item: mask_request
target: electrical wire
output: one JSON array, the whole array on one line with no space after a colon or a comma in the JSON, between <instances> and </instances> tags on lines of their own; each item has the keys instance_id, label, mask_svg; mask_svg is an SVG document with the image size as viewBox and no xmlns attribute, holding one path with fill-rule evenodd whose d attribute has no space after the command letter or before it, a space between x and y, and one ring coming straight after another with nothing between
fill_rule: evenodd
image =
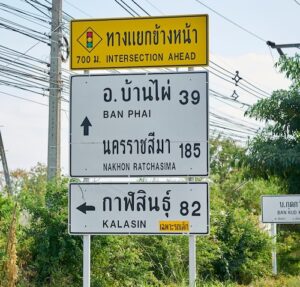
<instances>
[{"instance_id":1,"label":"electrical wire","mask_svg":"<svg viewBox=\"0 0 300 287\"><path fill-rule=\"evenodd\" d=\"M270 94L257 87L248 81L243 79L245 83L241 81L238 86L239 87L244 91L253 96L259 99L260 99L264 97L270 96ZM220 68L224 71L228 73L228 75L217 69L215 67L203 68L204 69L211 72L214 75L229 83L234 83L232 77L233 76L235 76L235 74L231 72L217 64L211 61L209 62ZM143 7L143 11L148 15L151 15L146 11ZM123 9L125 8L119 3L118 3ZM137 12L133 10L130 6L130 8L137 14ZM125 10L128 12L126 8ZM131 14L133 17L135 16ZM251 86L247 86L247 85L247 84Z\"/></svg>"},{"instance_id":2,"label":"electrical wire","mask_svg":"<svg viewBox=\"0 0 300 287\"><path fill-rule=\"evenodd\" d=\"M153 8L158 12L163 15L166 13L163 12L158 8L156 6L152 4L152 2L148 0L143 0L145 1Z\"/></svg>"},{"instance_id":3,"label":"electrical wire","mask_svg":"<svg viewBox=\"0 0 300 287\"><path fill-rule=\"evenodd\" d=\"M30 5L35 9L47 17L51 19L51 16L47 14L37 7L31 3L27 0L24 0L26 3ZM51 7L49 7L47 8L48 12L51 10ZM36 3L36 1L32 1L32 0L31 1Z\"/></svg>"},{"instance_id":4,"label":"electrical wire","mask_svg":"<svg viewBox=\"0 0 300 287\"><path fill-rule=\"evenodd\" d=\"M293 1L300 6L300 3L296 0Z\"/></svg>"},{"instance_id":5,"label":"electrical wire","mask_svg":"<svg viewBox=\"0 0 300 287\"><path fill-rule=\"evenodd\" d=\"M42 26L41 22L43 23L50 24L51 22L45 19L27 11L13 7L14 6L7 5L3 3L0 3L0 10L5 11L5 12L21 18L31 22L39 25ZM43 26L46 28L47 28L47 26Z\"/></svg>"},{"instance_id":6,"label":"electrical wire","mask_svg":"<svg viewBox=\"0 0 300 287\"><path fill-rule=\"evenodd\" d=\"M133 12L131 12L124 6L119 2L117 1L119 0L114 0L117 4L130 14L131 16L135 17L134 13L133 15L132 13Z\"/></svg>"},{"instance_id":7,"label":"electrical wire","mask_svg":"<svg viewBox=\"0 0 300 287\"><path fill-rule=\"evenodd\" d=\"M139 9L143 11L146 15L151 16L145 9L142 9L144 8L140 6L136 1L132 0L131 0Z\"/></svg>"},{"instance_id":8,"label":"electrical wire","mask_svg":"<svg viewBox=\"0 0 300 287\"><path fill-rule=\"evenodd\" d=\"M37 104L44 106L48 106L48 105L37 101L26 98L20 96L14 95L13 94L1 91L0 92L0 93L5 95L8 96L23 100L29 102Z\"/></svg>"},{"instance_id":9,"label":"electrical wire","mask_svg":"<svg viewBox=\"0 0 300 287\"><path fill-rule=\"evenodd\" d=\"M0 78L0 84L29 91L44 96L49 89L47 85L49 82L49 75L48 73L49 63L9 48L4 47L0 45L0 62L6 63L0 66L3 75ZM212 111L210 114L211 123L210 130L213 132L222 132L223 134L239 140L245 140L249 136L255 135L256 130L251 123L234 118L230 116ZM233 78L235 74L219 65L214 62L210 61L212 65L208 68L209 72L231 84L234 84ZM215 99L222 101L238 109L236 105L241 105L245 107L251 106L249 104L239 100L210 89L209 92ZM241 85L246 93L250 92L257 97L267 94L263 90L248 82L243 77L243 82L239 81L239 89ZM61 88L61 92L68 95L69 81L69 75L76 74L66 69L62 69L63 74L61 79L64 83ZM114 1L132 16L140 16L138 12L131 6L122 0ZM148 16L151 16L142 5L132 0L131 2L140 10ZM43 5L38 1L30 0L32 5L39 5L38 9L46 9L47 12L49 8L47 5ZM24 33L29 33L28 37L33 36L31 35L45 37L45 35L36 33L36 30L32 31L24 29ZM15 25L19 23L10 23L4 22L4 24L9 24L19 30L21 26ZM72 16L64 11L65 21L68 22L68 18L72 19ZM8 54L17 59L5 61L3 58L7 58ZM85 12L77 7L81 14ZM5 65L9 65L9 69L5 69ZM33 69L27 67L33 64ZM43 0L47 3L50 4L48 0ZM68 28L65 28L68 34ZM169 71L170 69L165 69Z\"/></svg>"},{"instance_id":10,"label":"electrical wire","mask_svg":"<svg viewBox=\"0 0 300 287\"><path fill-rule=\"evenodd\" d=\"M245 133L245 131L247 131L255 134L256 131L257 130L246 125L241 125L240 123L232 121L231 117L227 118L218 116L218 115L213 114L211 115L213 118L217 118L222 121L223 121L223 123L215 125L216 128L220 129L224 129L228 131L233 132ZM235 74L231 72L227 71L230 74L226 74L218 69L217 69L213 67L208 71L214 70L212 73L226 81L232 84L234 83L232 78ZM133 8L123 1L121 1L123 4L117 1L114 1L132 16L134 17L134 14L139 15ZM249 87L246 87L248 88L243 87L243 90L253 95L258 98L262 98L253 92L259 92ZM232 99L235 103L241 104L244 106L249 106L249 104L239 101ZM238 126L244 130L239 130L231 127L235 125ZM141 10L148 15L150 15L145 9ZM220 96L214 91L213 92L215 95ZM223 96L223 98L227 99L227 98ZM253 84L253 88L255 87ZM226 123L224 126L224 122ZM217 66L221 67L220 65ZM251 91L252 89L253 93Z\"/></svg>"},{"instance_id":11,"label":"electrical wire","mask_svg":"<svg viewBox=\"0 0 300 287\"><path fill-rule=\"evenodd\" d=\"M93 16L92 16L76 6L70 2L66 0L63 1L68 4L68 5L72 7L83 14L88 17L93 18Z\"/></svg>"},{"instance_id":12,"label":"electrical wire","mask_svg":"<svg viewBox=\"0 0 300 287\"><path fill-rule=\"evenodd\" d=\"M224 95L219 92L215 91L211 89L209 89L209 90L211 94L212 95L226 100L230 100L230 101L243 106L250 107L250 104L243 102L237 99L232 98Z\"/></svg>"},{"instance_id":13,"label":"electrical wire","mask_svg":"<svg viewBox=\"0 0 300 287\"><path fill-rule=\"evenodd\" d=\"M227 17L218 12L207 5L198 0L193 0L196 2L200 4L216 14L225 20L242 30L247 33L251 35L257 39L265 43L267 42L267 41L253 32L243 27L239 24L233 21Z\"/></svg>"}]
</instances>

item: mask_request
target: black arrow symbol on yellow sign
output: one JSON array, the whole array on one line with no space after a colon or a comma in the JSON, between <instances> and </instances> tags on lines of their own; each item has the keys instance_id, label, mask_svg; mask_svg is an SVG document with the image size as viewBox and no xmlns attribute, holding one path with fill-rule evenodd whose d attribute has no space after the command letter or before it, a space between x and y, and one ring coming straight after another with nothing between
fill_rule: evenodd
<instances>
[{"instance_id":1,"label":"black arrow symbol on yellow sign","mask_svg":"<svg viewBox=\"0 0 300 287\"><path fill-rule=\"evenodd\" d=\"M86 214L87 211L95 211L95 206L87 205L86 202L81 205L77 207L77 209L85 214Z\"/></svg>"}]
</instances>

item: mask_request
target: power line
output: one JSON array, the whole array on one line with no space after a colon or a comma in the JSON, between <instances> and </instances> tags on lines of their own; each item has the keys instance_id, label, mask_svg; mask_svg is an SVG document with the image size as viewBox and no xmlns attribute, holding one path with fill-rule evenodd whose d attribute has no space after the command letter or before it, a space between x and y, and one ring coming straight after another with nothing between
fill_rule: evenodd
<instances>
[{"instance_id":1,"label":"power line","mask_svg":"<svg viewBox=\"0 0 300 287\"><path fill-rule=\"evenodd\" d=\"M245 106L250 107L250 105L246 103L236 99L231 98L222 94L221 93L211 89L209 90L212 95L218 97L220 97L226 100L228 99L233 102L238 104L241 105Z\"/></svg>"},{"instance_id":2,"label":"power line","mask_svg":"<svg viewBox=\"0 0 300 287\"><path fill-rule=\"evenodd\" d=\"M131 0L136 6L140 8L143 12L149 16L152 16L144 9L142 9L144 8L140 6L136 1L132 0Z\"/></svg>"},{"instance_id":3,"label":"power line","mask_svg":"<svg viewBox=\"0 0 300 287\"><path fill-rule=\"evenodd\" d=\"M266 92L252 84L249 81L242 79L246 82L244 83L241 81L238 86L244 91L254 96L259 99L263 97L270 96L270 94ZM211 61L209 62L220 68L227 73L228 73L228 75L219 70L214 67L202 68L210 72L214 75L229 83L233 84L233 80L232 76L235 76L235 74L215 63ZM143 8L147 14L148 15L150 15L147 11ZM130 7L135 13L137 13L134 9ZM124 10L124 7L118 3L119 4ZM128 12L126 8L125 10ZM133 17L135 16L131 14ZM215 71L211 71L211 69L213 70ZM247 85L247 84L251 86L247 86Z\"/></svg>"},{"instance_id":4,"label":"power line","mask_svg":"<svg viewBox=\"0 0 300 287\"><path fill-rule=\"evenodd\" d=\"M5 11L3 12L9 13L13 15L31 22L38 25L42 26L46 28L46 26L43 26L40 22L50 24L50 21L48 21L34 14L24 10L16 8L12 6L4 4L5 3L0 3L0 10ZM39 22L37 22L38 20ZM32 20L33 19L35 20Z\"/></svg>"},{"instance_id":5,"label":"power line","mask_svg":"<svg viewBox=\"0 0 300 287\"><path fill-rule=\"evenodd\" d=\"M26 3L30 5L35 9L47 17L51 19L50 15L47 14L37 7L31 3L30 4L28 0L24 0ZM48 11L48 13L51 9L51 8L44 5L42 6L45 7L46 7ZM30 0L33 2L37 3L38 2L34 1Z\"/></svg>"},{"instance_id":6,"label":"power line","mask_svg":"<svg viewBox=\"0 0 300 287\"><path fill-rule=\"evenodd\" d=\"M243 80L240 84L242 84L243 81L245 82L254 88L265 94L266 95L261 94L264 96L270 96L271 94L265 91L243 78ZM211 60L210 59L210 63L216 66L229 74L230 76L234 76L235 74L228 70L216 63Z\"/></svg>"},{"instance_id":7,"label":"power line","mask_svg":"<svg viewBox=\"0 0 300 287\"><path fill-rule=\"evenodd\" d=\"M234 122L229 118L221 117L217 115L212 114L213 118L214 117L220 118L218 119L222 121L222 124L216 124L219 123L214 121L214 127L218 128L219 129L223 129L232 133L236 132L244 134L245 132L246 131L251 132L252 135L255 134L256 130L248 126L242 125L240 123ZM224 68L222 70L228 73L225 73L213 67L210 67L210 69L204 68L205 69L224 80L232 84L233 84L232 80L234 80L235 79L231 77L236 75ZM247 86L243 86L242 89L258 98L262 98L260 96L252 92L261 93ZM125 10L134 17L126 7L115 1L118 4ZM251 106L246 103L241 102L236 100L237 99L231 99L235 101L233 102L237 102L242 105ZM238 127L242 127L243 130L237 130L236 128L232 128L231 125L237 125ZM135 10L130 7L133 12L137 14L138 14ZM220 96L215 91L211 91L216 94L214 95ZM227 97L221 96L225 99ZM218 67L222 67L219 64ZM252 87L255 88L254 84ZM265 94L262 96L266 96ZM237 84L237 82L234 83ZM238 136L241 137L241 135ZM252 90L253 92L250 91Z\"/></svg>"},{"instance_id":8,"label":"power line","mask_svg":"<svg viewBox=\"0 0 300 287\"><path fill-rule=\"evenodd\" d=\"M152 1L147 0L143 0L145 1L153 8L158 12L163 15L166 13L162 12L159 8L156 8L158 7L154 5L150 2Z\"/></svg>"},{"instance_id":9,"label":"power line","mask_svg":"<svg viewBox=\"0 0 300 287\"><path fill-rule=\"evenodd\" d=\"M19 88L30 90L32 87L42 89L43 92L44 85L37 84L34 80L46 81L48 77L47 71L45 69L36 67L36 70L32 68L32 72L26 71L26 61L32 61L45 65L49 68L49 63L40 60L31 56L28 56L14 50L3 50L0 45L0 53L10 54L25 60L25 61L21 60L18 58L13 62L5 62L12 66L11 67L10 72L8 76L10 77L14 75L16 78L12 81L7 81L10 85L14 85ZM252 127L240 124L239 122L232 120L232 118L227 116L222 116L211 114L212 119L213 121L210 129L213 131L223 131L232 137L241 139L246 138L248 133L252 134L255 131ZM209 67L209 71L233 84L232 78L235 74L213 62L211 67ZM217 98L233 104L249 106L248 104L238 100L235 100L231 98L215 91L210 91L210 93ZM134 8L123 1L118 0L121 2L114 1L130 14L134 17L135 14L140 15ZM132 1L141 11L150 16L150 14L139 4L136 1ZM65 84L61 87L68 87L69 84L68 77L63 77ZM17 83L21 76L24 80L28 78L27 87L23 81ZM63 69L64 74L66 72L70 74L74 73ZM31 1L35 6L38 1ZM253 85L252 89L260 89ZM73 17L68 14L64 12L64 15L68 15L68 17ZM21 66L24 62L24 72ZM5 70L6 74L9 71ZM50 2L45 0L48 4ZM252 93L256 94L256 91ZM39 93L36 90L35 93ZM248 87L244 89L250 88Z\"/></svg>"},{"instance_id":10,"label":"power line","mask_svg":"<svg viewBox=\"0 0 300 287\"><path fill-rule=\"evenodd\" d=\"M296 0L293 1L300 6L300 3Z\"/></svg>"},{"instance_id":11,"label":"power line","mask_svg":"<svg viewBox=\"0 0 300 287\"><path fill-rule=\"evenodd\" d=\"M205 69L211 72L212 74L229 83L234 83L232 78L235 74L227 69L212 61L209 62L214 66L210 66L207 68L202 68ZM240 81L238 87L241 87L242 90L247 93L259 99L263 97L271 96L269 95L271 94L267 92L258 87L250 82L244 78L243 77L243 81ZM115 1L115 2L132 16L135 17L132 13L132 12L136 14L139 15L134 9L122 0L123 5L119 2ZM130 0L134 3L148 15L151 16L140 4L136 3L136 1ZM131 13L128 9L131 9ZM157 7L153 5L153 6L157 8ZM124 5L125 3L126 7Z\"/></svg>"},{"instance_id":12,"label":"power line","mask_svg":"<svg viewBox=\"0 0 300 287\"><path fill-rule=\"evenodd\" d=\"M193 0L196 2L200 4L216 14L227 21L234 25L245 32L246 32L251 35L257 39L266 43L266 40L259 36L253 32L243 27L239 24L235 22L218 12L207 5L198 0Z\"/></svg>"},{"instance_id":13,"label":"power line","mask_svg":"<svg viewBox=\"0 0 300 287\"><path fill-rule=\"evenodd\" d=\"M0 91L0 93L8 96L22 100L33 103L44 106L48 107L48 105L37 101L26 98L19 96L15 95L5 92Z\"/></svg>"},{"instance_id":14,"label":"power line","mask_svg":"<svg viewBox=\"0 0 300 287\"><path fill-rule=\"evenodd\" d=\"M66 0L63 1L68 4L70 6L77 10L83 14L91 18L92 18L94 17L84 11L73 4Z\"/></svg>"},{"instance_id":15,"label":"power line","mask_svg":"<svg viewBox=\"0 0 300 287\"><path fill-rule=\"evenodd\" d=\"M130 14L131 16L135 17L135 15L133 14L125 7L120 3L119 4L118 0L114 0L117 4Z\"/></svg>"}]
</instances>

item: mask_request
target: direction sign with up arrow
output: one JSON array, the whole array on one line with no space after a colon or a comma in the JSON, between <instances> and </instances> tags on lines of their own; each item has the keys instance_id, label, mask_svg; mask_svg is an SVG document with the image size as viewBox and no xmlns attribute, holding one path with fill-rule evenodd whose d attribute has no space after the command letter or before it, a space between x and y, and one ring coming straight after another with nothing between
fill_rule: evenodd
<instances>
[{"instance_id":1,"label":"direction sign with up arrow","mask_svg":"<svg viewBox=\"0 0 300 287\"><path fill-rule=\"evenodd\" d=\"M208 175L208 72L179 72L177 73L118 74L88 75L77 75L71 77L70 115L70 175L74 177L131 176L197 176Z\"/></svg>"}]
</instances>

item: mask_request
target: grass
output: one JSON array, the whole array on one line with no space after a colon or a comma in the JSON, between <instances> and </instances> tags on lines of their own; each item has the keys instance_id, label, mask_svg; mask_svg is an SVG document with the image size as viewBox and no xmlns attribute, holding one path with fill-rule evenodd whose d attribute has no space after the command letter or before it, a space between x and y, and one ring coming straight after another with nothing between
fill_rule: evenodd
<instances>
[{"instance_id":1,"label":"grass","mask_svg":"<svg viewBox=\"0 0 300 287\"><path fill-rule=\"evenodd\" d=\"M300 276L277 276L275 277L271 277L261 280L255 282L250 285L249 287L299 287L300 285Z\"/></svg>"},{"instance_id":2,"label":"grass","mask_svg":"<svg viewBox=\"0 0 300 287\"><path fill-rule=\"evenodd\" d=\"M197 282L197 287L299 287L300 285L300 276L285 276L281 275L279 276L269 277L261 279L251 283L248 285L241 285L236 283L230 282L211 281L209 282L203 281ZM177 284L165 286L166 287L188 287L188 284Z\"/></svg>"}]
</instances>

